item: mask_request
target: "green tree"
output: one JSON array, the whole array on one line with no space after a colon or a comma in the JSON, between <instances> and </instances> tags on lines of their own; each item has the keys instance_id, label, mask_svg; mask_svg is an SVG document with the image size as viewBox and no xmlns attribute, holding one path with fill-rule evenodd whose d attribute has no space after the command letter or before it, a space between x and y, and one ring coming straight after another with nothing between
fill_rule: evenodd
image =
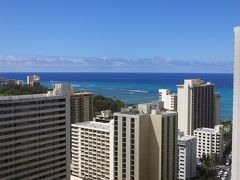
<instances>
[{"instance_id":1,"label":"green tree","mask_svg":"<svg viewBox=\"0 0 240 180\"><path fill-rule=\"evenodd\" d=\"M41 86L41 85L34 87L27 85L8 84L2 84L0 87L0 95L2 96L19 95L37 94L40 94L47 93L48 89L48 88Z\"/></svg>"},{"instance_id":2,"label":"green tree","mask_svg":"<svg viewBox=\"0 0 240 180\"><path fill-rule=\"evenodd\" d=\"M93 106L94 104L94 112L96 113L100 113L100 111L105 110L112 110L112 112L117 112L121 110L121 108L126 107L126 104L123 102L117 99L117 100L109 98L99 95L98 95L94 97Z\"/></svg>"},{"instance_id":3,"label":"green tree","mask_svg":"<svg viewBox=\"0 0 240 180\"><path fill-rule=\"evenodd\" d=\"M204 177L205 179L214 178L215 174L214 173L216 169L216 166L219 164L220 160L219 155L215 154L207 155L204 154L200 160L202 162L201 173L201 177Z\"/></svg>"}]
</instances>

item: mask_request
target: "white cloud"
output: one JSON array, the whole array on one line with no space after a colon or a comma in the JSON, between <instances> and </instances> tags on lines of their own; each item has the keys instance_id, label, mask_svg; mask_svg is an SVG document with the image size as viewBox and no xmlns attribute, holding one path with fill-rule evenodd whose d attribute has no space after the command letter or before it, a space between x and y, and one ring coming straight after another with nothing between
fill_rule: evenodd
<instances>
[{"instance_id":1,"label":"white cloud","mask_svg":"<svg viewBox=\"0 0 240 180\"><path fill-rule=\"evenodd\" d=\"M232 72L232 62L211 62L189 61L175 60L168 57L139 58L132 59L126 58L113 58L101 57L97 58L79 57L64 57L60 56L42 57L24 57L4 56L0 56L0 71L8 72L21 71L31 72L35 71L54 72L94 72L94 71L101 72L214 72Z\"/></svg>"}]
</instances>

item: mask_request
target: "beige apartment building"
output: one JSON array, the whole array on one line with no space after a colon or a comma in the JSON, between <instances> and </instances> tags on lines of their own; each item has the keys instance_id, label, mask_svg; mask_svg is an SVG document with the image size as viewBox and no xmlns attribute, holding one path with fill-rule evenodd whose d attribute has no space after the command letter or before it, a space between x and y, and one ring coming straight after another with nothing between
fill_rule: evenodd
<instances>
[{"instance_id":1,"label":"beige apartment building","mask_svg":"<svg viewBox=\"0 0 240 180\"><path fill-rule=\"evenodd\" d=\"M5 180L16 179L20 180L23 179L61 179L65 180L70 178L70 172L69 168L70 164L70 105L70 99L68 95L58 93L55 89L55 93L51 92L47 94L26 95L16 96L10 96L0 97L0 178Z\"/></svg>"},{"instance_id":2,"label":"beige apartment building","mask_svg":"<svg viewBox=\"0 0 240 180\"><path fill-rule=\"evenodd\" d=\"M92 120L93 118L93 99L94 97L92 92L82 92L78 93L72 93L71 96L71 123L78 123Z\"/></svg>"},{"instance_id":3,"label":"beige apartment building","mask_svg":"<svg viewBox=\"0 0 240 180\"><path fill-rule=\"evenodd\" d=\"M113 147L114 143L113 141L114 137L114 120L104 123L91 121L73 124L72 123L71 134L72 139L71 146L71 180L113 180L113 163L114 151Z\"/></svg>"},{"instance_id":4,"label":"beige apartment building","mask_svg":"<svg viewBox=\"0 0 240 180\"><path fill-rule=\"evenodd\" d=\"M203 80L197 79L191 79L189 80L184 80L184 84L180 85L177 85L178 91L177 109L178 113L178 128L182 131L187 135L193 135L194 130L201 127L212 128L220 122L219 118L220 98L219 94L214 92L214 84L207 82L206 84Z\"/></svg>"},{"instance_id":5,"label":"beige apartment building","mask_svg":"<svg viewBox=\"0 0 240 180\"><path fill-rule=\"evenodd\" d=\"M223 155L223 137L224 133L223 129L223 125L218 125L213 128L197 128L194 132L194 136L196 137L197 141L197 158L201 158L204 154L207 155L217 154L221 159Z\"/></svg>"},{"instance_id":6,"label":"beige apartment building","mask_svg":"<svg viewBox=\"0 0 240 180\"><path fill-rule=\"evenodd\" d=\"M177 180L177 132L177 113L173 111L164 111L163 108L162 103L154 102L152 103L142 104L138 105L138 108L126 108L119 112L114 114L114 180Z\"/></svg>"}]
</instances>

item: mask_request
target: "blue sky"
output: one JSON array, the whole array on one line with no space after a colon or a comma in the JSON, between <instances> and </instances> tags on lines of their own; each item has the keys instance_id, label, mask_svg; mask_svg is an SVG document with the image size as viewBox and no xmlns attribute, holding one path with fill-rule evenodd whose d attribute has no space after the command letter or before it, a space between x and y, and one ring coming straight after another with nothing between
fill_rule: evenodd
<instances>
[{"instance_id":1,"label":"blue sky","mask_svg":"<svg viewBox=\"0 0 240 180\"><path fill-rule=\"evenodd\" d=\"M0 0L0 71L96 71L113 72L117 71L148 72L232 72L233 47L233 27L240 24L240 0L234 0L121 0L43 0Z\"/></svg>"}]
</instances>

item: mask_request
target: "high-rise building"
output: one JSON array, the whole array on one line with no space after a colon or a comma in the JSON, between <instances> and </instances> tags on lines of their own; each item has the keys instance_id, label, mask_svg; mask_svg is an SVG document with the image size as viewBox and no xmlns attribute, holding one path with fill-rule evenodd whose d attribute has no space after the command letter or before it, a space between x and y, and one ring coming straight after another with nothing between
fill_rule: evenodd
<instances>
[{"instance_id":1,"label":"high-rise building","mask_svg":"<svg viewBox=\"0 0 240 180\"><path fill-rule=\"evenodd\" d=\"M69 110L70 106L70 97L67 95L54 94L52 91L47 94L26 95L16 96L10 96L0 97L0 179L8 180L13 179L69 179L70 175L70 114Z\"/></svg>"},{"instance_id":2,"label":"high-rise building","mask_svg":"<svg viewBox=\"0 0 240 180\"><path fill-rule=\"evenodd\" d=\"M195 177L196 175L196 163L197 165L196 158L196 140L195 136L183 135L185 134L180 132L178 138L178 179L181 180L187 180Z\"/></svg>"},{"instance_id":3,"label":"high-rise building","mask_svg":"<svg viewBox=\"0 0 240 180\"><path fill-rule=\"evenodd\" d=\"M97 122L91 121L73 124L72 123L71 134L72 139L71 146L71 160L72 158L71 165L71 180L76 180L89 179L94 180L96 179L113 180L113 172L114 142L113 143L114 135L114 120L104 123Z\"/></svg>"},{"instance_id":4,"label":"high-rise building","mask_svg":"<svg viewBox=\"0 0 240 180\"><path fill-rule=\"evenodd\" d=\"M123 109L122 112L114 113L114 180L162 180L177 179L177 112L160 110L162 109L161 103L152 103L138 105L138 108L131 108Z\"/></svg>"},{"instance_id":5,"label":"high-rise building","mask_svg":"<svg viewBox=\"0 0 240 180\"><path fill-rule=\"evenodd\" d=\"M219 95L214 93L214 84L209 82L205 83L203 80L197 79L191 79L189 80L184 80L184 84L180 85L177 85L178 91L177 109L178 113L178 128L182 131L187 135L193 135L193 131L198 128L205 127L209 128L213 128L216 122L220 121L214 118L219 118Z\"/></svg>"},{"instance_id":6,"label":"high-rise building","mask_svg":"<svg viewBox=\"0 0 240 180\"><path fill-rule=\"evenodd\" d=\"M36 75L32 75L34 76L27 76L27 84L31 86L39 86L40 84L40 76Z\"/></svg>"},{"instance_id":7,"label":"high-rise building","mask_svg":"<svg viewBox=\"0 0 240 180\"><path fill-rule=\"evenodd\" d=\"M224 133L223 129L223 125L218 125L214 127L216 128L197 128L194 132L194 134L197 140L197 158L201 158L204 154L206 155L210 155L217 154L221 159L223 155L223 137Z\"/></svg>"},{"instance_id":8,"label":"high-rise building","mask_svg":"<svg viewBox=\"0 0 240 180\"><path fill-rule=\"evenodd\" d=\"M164 102L164 108L170 110L177 111L177 93L171 93L169 89L159 89L159 100Z\"/></svg>"},{"instance_id":9,"label":"high-rise building","mask_svg":"<svg viewBox=\"0 0 240 180\"><path fill-rule=\"evenodd\" d=\"M72 93L71 96L71 123L78 123L82 122L91 121L93 118L93 93L91 92L82 92L78 93Z\"/></svg>"},{"instance_id":10,"label":"high-rise building","mask_svg":"<svg viewBox=\"0 0 240 180\"><path fill-rule=\"evenodd\" d=\"M234 46L234 87L233 106L233 134L232 155L233 159L232 164L232 179L235 180L239 179L240 175L239 167L240 167L240 120L240 27L236 27L234 30L235 35Z\"/></svg>"}]
</instances>

